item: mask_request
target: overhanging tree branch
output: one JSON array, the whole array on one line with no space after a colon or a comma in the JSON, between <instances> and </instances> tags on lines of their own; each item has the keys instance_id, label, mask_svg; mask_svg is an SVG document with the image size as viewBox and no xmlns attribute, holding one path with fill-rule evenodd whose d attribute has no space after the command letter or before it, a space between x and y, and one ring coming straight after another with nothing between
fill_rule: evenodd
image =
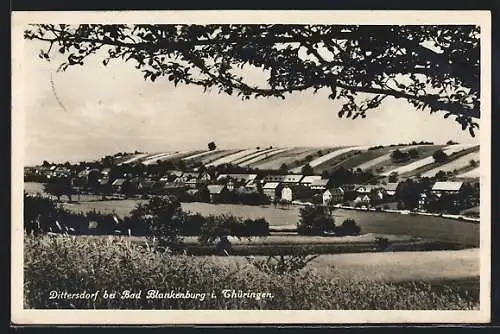
<instances>
[{"instance_id":1,"label":"overhanging tree branch","mask_svg":"<svg viewBox=\"0 0 500 334\"><path fill-rule=\"evenodd\" d=\"M205 88L218 87L220 92L242 95L244 100L254 96L284 97L284 93L291 93L311 88L316 91L323 87L335 88L329 98L343 98L348 100L347 110L361 112L378 107L385 96L405 99L417 109L430 109L431 113L441 110L446 112L445 117L453 114L464 129L468 127L472 134L477 125L474 119L480 118L479 51L479 28L475 26L371 26L345 25L274 25L107 25L36 25L25 31L25 38L49 43L49 50L42 53L42 58L48 59L53 45L59 45L59 52L67 54L67 62L62 64L63 70L72 65L84 63L88 56L106 47L109 56L102 62L106 65L111 59L136 60L136 68L144 72L144 77L153 81L162 76L173 82L198 85ZM266 73L268 88L247 84L244 75L236 75L234 69L252 66ZM371 94L371 98L359 105L355 97L358 93ZM303 46L314 59L302 57L298 52ZM392 79L397 87L386 86L387 79Z\"/></svg>"}]
</instances>

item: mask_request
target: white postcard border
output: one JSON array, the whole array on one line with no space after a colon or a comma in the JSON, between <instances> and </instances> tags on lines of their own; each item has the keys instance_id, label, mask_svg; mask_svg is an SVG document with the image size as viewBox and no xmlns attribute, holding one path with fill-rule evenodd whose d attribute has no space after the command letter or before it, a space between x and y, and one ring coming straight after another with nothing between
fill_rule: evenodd
<instances>
[{"instance_id":1,"label":"white postcard border","mask_svg":"<svg viewBox=\"0 0 500 334\"><path fill-rule=\"evenodd\" d=\"M261 324L284 323L292 324L313 323L321 324L340 323L481 323L490 321L491 223L490 211L491 163L491 19L489 11L290 11L232 11L208 10L204 11L119 11L87 12L12 12L12 159L12 204L11 247L12 251L11 274L11 322L18 325L27 324ZM481 26L481 96L480 145L481 173L480 215L483 222L480 227L480 311L472 311L305 311L297 310L270 311L166 310L23 310L23 224L22 219L23 203L24 131L23 96L23 83L25 79L22 65L24 40L23 34L26 24L35 23L132 23L270 23L378 24L476 24Z\"/></svg>"}]
</instances>

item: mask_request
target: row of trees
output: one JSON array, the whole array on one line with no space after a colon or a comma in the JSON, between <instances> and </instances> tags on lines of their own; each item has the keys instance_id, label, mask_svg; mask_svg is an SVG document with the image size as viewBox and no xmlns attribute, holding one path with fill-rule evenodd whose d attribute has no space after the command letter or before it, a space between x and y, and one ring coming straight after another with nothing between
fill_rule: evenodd
<instances>
[{"instance_id":1,"label":"row of trees","mask_svg":"<svg viewBox=\"0 0 500 334\"><path fill-rule=\"evenodd\" d=\"M228 236L243 237L256 237L269 235L269 223L264 219L244 219L230 215L206 216L182 211L179 200L171 196L155 196L145 203L138 203L129 216L120 218L113 214L105 214L94 211L83 213L73 213L59 206L49 199L39 196L24 195L24 228L29 233L44 233L48 232L74 234L114 234L118 233L126 235L146 236L152 245L173 250L181 250L184 236L198 236L199 241L203 244L210 244L218 239L222 239Z\"/></svg>"}]
</instances>

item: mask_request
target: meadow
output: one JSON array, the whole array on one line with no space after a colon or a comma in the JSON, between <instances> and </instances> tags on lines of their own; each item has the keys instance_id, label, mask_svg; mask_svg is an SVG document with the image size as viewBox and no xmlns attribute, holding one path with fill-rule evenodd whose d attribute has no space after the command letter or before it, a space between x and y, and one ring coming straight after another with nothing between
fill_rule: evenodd
<instances>
[{"instance_id":1,"label":"meadow","mask_svg":"<svg viewBox=\"0 0 500 334\"><path fill-rule=\"evenodd\" d=\"M374 212L340 209L336 209L333 214L335 220L339 223L348 218L355 220L364 233L405 235L456 244L466 247L479 247L479 224L433 216L405 215L383 212ZM210 215L229 214L240 217L253 219L264 218L269 222L271 228L278 229L295 228L299 219L299 207L280 208L271 206L250 206L231 204L215 204L195 202L191 203L182 203L183 210L204 215ZM95 210L105 213L113 212L122 217L128 215L139 200L113 200L111 201L99 201L65 204L66 208L75 212L83 212Z\"/></svg>"},{"instance_id":2,"label":"meadow","mask_svg":"<svg viewBox=\"0 0 500 334\"><path fill-rule=\"evenodd\" d=\"M439 171L450 172L454 170L461 171L466 168L470 167L470 160L479 161L480 157L480 151L475 151L458 158L450 162L430 170L422 174L422 177L434 177ZM469 168L472 169L474 168Z\"/></svg>"},{"instance_id":3,"label":"meadow","mask_svg":"<svg viewBox=\"0 0 500 334\"><path fill-rule=\"evenodd\" d=\"M473 280L479 276L480 270L479 266L480 254L478 247L473 249L454 250L394 252L353 253L347 254L323 254L309 263L308 270L331 278L340 277L355 280L368 280L392 282L401 282L412 280L432 281L457 280ZM209 256L201 258L225 265L245 265L247 262L245 258L240 256L223 257L219 256Z\"/></svg>"},{"instance_id":4,"label":"meadow","mask_svg":"<svg viewBox=\"0 0 500 334\"><path fill-rule=\"evenodd\" d=\"M93 239L74 237L39 237L25 236L24 269L24 307L30 309L266 309L285 309L390 310L466 310L479 308L479 286L477 277L460 275L451 280L410 278L400 277L400 280L373 275L376 279L342 274L342 262L337 257L327 260L317 259L320 267L326 267L323 261L331 261L329 271L314 270L315 264L298 271L280 273L262 271L248 261L244 263L241 259L227 263L235 258L176 256L160 253L126 241L122 238ZM49 291L83 292L101 291L97 299L48 299ZM149 289L165 292L189 292L197 298L145 298ZM221 292L226 289L255 293L252 298L225 298ZM138 298L120 299L121 293L126 288L138 294ZM117 299L103 298L103 290L118 292ZM416 258L422 261L421 254L408 254L406 260L411 263ZM428 271L440 272L439 261L435 261ZM384 269L375 265L365 270L378 272ZM363 261L362 257L345 260L349 262ZM338 264L341 269L333 270L331 264ZM455 267L461 264L450 260ZM364 257L365 265L371 257ZM445 255L446 260L454 258Z\"/></svg>"}]
</instances>

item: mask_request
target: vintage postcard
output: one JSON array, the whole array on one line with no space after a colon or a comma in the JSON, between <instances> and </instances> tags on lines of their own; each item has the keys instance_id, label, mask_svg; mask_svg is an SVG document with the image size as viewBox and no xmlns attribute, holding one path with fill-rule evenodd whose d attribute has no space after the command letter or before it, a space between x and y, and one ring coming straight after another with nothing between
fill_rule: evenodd
<instances>
[{"instance_id":1,"label":"vintage postcard","mask_svg":"<svg viewBox=\"0 0 500 334\"><path fill-rule=\"evenodd\" d=\"M484 323L490 321L490 172L491 20L489 11L188 11L118 12L14 12L12 18L13 147L12 154L12 323L19 324L259 324Z\"/></svg>"}]
</instances>

